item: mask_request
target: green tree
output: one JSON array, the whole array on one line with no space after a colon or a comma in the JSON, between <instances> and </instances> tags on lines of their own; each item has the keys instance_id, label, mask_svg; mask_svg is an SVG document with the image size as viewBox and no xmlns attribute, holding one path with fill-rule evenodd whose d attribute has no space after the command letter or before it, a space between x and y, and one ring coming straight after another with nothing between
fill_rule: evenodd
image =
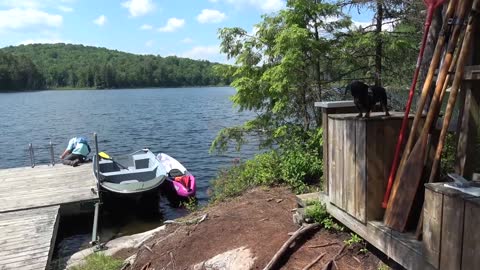
<instances>
[{"instance_id":1,"label":"green tree","mask_svg":"<svg viewBox=\"0 0 480 270\"><path fill-rule=\"evenodd\" d=\"M0 51L13 56L17 61L6 61L12 65L16 65L10 71L18 70L20 64L30 62L22 67L33 64L40 76L46 78L46 86L51 88L64 87L112 88L154 87L175 86L201 86L217 84L226 85L231 81L212 72L213 67L220 64L205 61L201 61L175 57L163 57L151 55L137 55L111 50L80 45L62 44L34 44L3 48ZM10 82L1 86L6 89L15 90ZM41 87L45 87L45 84L37 84Z\"/></svg>"},{"instance_id":2,"label":"green tree","mask_svg":"<svg viewBox=\"0 0 480 270\"><path fill-rule=\"evenodd\" d=\"M232 100L242 110L252 110L258 113L257 117L242 126L224 129L213 143L213 148L226 149L229 139L242 143L245 133L256 132L264 137L263 146L268 146L281 144L291 139L293 134L290 130L299 128L304 131L304 136L310 129L320 126L321 118L313 106L314 102L322 99L322 87L329 82L335 71L332 64L335 60L338 45L344 30L351 25L350 18L342 13L338 5L319 1L300 0L287 2L287 8L272 16L263 15L263 21L256 25L257 32L250 34L240 28L224 28L219 31L222 52L235 59L237 67L222 68L222 73L233 77L233 85L237 91Z\"/></svg>"}]
</instances>

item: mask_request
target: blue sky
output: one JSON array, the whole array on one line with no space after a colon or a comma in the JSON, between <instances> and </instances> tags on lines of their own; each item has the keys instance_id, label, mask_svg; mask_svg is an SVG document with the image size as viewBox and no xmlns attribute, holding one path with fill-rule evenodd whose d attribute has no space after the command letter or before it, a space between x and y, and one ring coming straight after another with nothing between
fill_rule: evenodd
<instances>
[{"instance_id":1,"label":"blue sky","mask_svg":"<svg viewBox=\"0 0 480 270\"><path fill-rule=\"evenodd\" d=\"M198 59L205 59L217 62L226 62L225 56L219 54L217 32L218 28L237 26L251 32L254 25L261 20L261 14L269 13L277 11L285 6L285 0L131 0L8 0L0 0L0 47L23 44L38 43L56 43L60 42L104 47L137 54L151 54L164 56L173 55ZM359 14L356 10L349 13L356 22L370 22L372 13L363 11Z\"/></svg>"}]
</instances>

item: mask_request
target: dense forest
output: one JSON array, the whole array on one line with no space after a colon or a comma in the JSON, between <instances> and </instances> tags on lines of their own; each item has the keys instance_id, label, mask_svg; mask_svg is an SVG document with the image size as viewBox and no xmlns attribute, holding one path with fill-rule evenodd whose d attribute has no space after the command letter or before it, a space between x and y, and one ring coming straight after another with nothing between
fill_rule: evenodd
<instances>
[{"instance_id":1,"label":"dense forest","mask_svg":"<svg viewBox=\"0 0 480 270\"><path fill-rule=\"evenodd\" d=\"M64 44L37 44L6 47L0 50L0 91L17 90L32 90L50 88L95 88L99 89L110 88L170 87L224 85L229 84L229 79L215 75L213 68L217 64L209 62L171 56L165 57L150 55L138 55L107 49L80 45Z\"/></svg>"}]
</instances>

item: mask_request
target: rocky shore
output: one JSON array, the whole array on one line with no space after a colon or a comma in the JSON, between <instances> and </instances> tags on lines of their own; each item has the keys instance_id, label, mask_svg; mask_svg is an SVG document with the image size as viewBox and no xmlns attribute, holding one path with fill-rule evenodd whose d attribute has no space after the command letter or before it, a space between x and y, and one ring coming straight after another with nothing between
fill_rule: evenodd
<instances>
[{"instance_id":1,"label":"rocky shore","mask_svg":"<svg viewBox=\"0 0 480 270\"><path fill-rule=\"evenodd\" d=\"M140 234L119 238L107 243L105 253L126 261L123 269L149 270L156 269L263 269L284 244L299 227L292 220L292 214L297 206L294 194L286 188L257 188L231 200L213 205L193 213L181 219L172 221L154 230ZM334 232L323 229L316 229L294 241L283 255L274 269L386 269L379 258L364 249L365 245L353 244L346 244L351 235L345 232ZM78 264L84 256L90 254L92 250L85 250L71 257L69 265Z\"/></svg>"}]
</instances>

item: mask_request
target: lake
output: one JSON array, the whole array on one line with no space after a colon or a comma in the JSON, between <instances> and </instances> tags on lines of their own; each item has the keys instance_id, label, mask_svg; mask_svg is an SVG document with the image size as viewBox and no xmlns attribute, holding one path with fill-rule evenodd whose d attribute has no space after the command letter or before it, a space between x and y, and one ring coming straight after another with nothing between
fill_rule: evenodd
<instances>
[{"instance_id":1,"label":"lake","mask_svg":"<svg viewBox=\"0 0 480 270\"><path fill-rule=\"evenodd\" d=\"M103 90L82 90L0 93L0 168L30 166L30 160L27 149L30 142L34 146L36 163L48 163L50 158L48 147L50 140L54 145L54 153L57 158L62 153L71 137L82 135L91 139L93 132L97 132L100 151L104 151L113 156L125 154L147 147L154 153L164 152L176 158L194 174L197 180L197 197L201 205L208 201L207 192L210 180L215 177L219 168L229 166L235 158L250 158L258 151L254 142L243 148L241 153L233 151L220 155L209 155L209 147L216 135L222 128L240 124L254 117L253 112L237 112L229 98L236 91L229 87L207 87L202 88L133 89ZM185 214L185 210L171 207L162 199L159 209L161 217L151 216L137 218L134 211L119 221L114 217L115 222L104 220L104 224L116 224L115 228L109 231L108 238L149 229L158 225L160 219L170 219ZM68 254L89 240L91 225L89 220L81 227L79 220L61 222L60 252ZM94 145L91 141L92 151Z\"/></svg>"}]
</instances>

